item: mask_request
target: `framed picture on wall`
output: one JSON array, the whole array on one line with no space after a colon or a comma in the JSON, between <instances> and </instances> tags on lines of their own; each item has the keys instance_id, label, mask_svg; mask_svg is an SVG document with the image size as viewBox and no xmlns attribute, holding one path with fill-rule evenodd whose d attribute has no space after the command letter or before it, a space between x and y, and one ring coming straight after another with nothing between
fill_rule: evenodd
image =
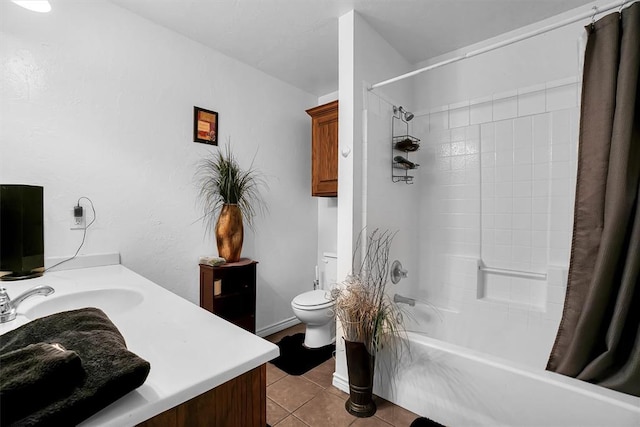
<instances>
[{"instance_id":1,"label":"framed picture on wall","mask_svg":"<svg viewBox=\"0 0 640 427\"><path fill-rule=\"evenodd\" d=\"M218 145L217 141L218 129L218 113L213 111L194 106L194 142L203 143L213 145Z\"/></svg>"}]
</instances>

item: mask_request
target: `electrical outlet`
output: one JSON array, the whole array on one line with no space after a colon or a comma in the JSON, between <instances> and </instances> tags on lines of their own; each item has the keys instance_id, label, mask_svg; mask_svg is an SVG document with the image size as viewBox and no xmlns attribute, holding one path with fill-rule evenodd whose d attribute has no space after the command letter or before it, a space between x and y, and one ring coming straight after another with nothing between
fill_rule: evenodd
<instances>
[{"instance_id":1,"label":"electrical outlet","mask_svg":"<svg viewBox=\"0 0 640 427\"><path fill-rule=\"evenodd\" d=\"M70 229L73 230L82 230L85 228L86 220L85 211L83 208L82 216L78 217L76 217L74 213L74 209L72 208L70 212Z\"/></svg>"}]
</instances>

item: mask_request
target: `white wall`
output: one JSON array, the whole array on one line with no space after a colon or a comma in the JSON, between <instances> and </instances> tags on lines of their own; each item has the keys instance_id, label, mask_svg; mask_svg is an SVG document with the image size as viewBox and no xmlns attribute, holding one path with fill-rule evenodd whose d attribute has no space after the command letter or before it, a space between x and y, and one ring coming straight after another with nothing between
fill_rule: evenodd
<instances>
[{"instance_id":1,"label":"white wall","mask_svg":"<svg viewBox=\"0 0 640 427\"><path fill-rule=\"evenodd\" d=\"M324 264L323 257L323 253L337 253L337 233L338 203L339 199L336 197L317 197L318 209L318 236L317 259L318 266L320 267ZM318 97L318 105L323 105L338 100L339 95L337 91Z\"/></svg>"},{"instance_id":2,"label":"white wall","mask_svg":"<svg viewBox=\"0 0 640 427\"><path fill-rule=\"evenodd\" d=\"M243 255L259 261L257 324L258 330L294 316L289 305L293 297L309 287L316 261L317 207L310 194L310 128L305 109L315 106L317 98L212 50L143 19L105 1L56 3L51 14L32 13L5 1L0 6L1 32L0 39L0 182L29 183L45 186L45 256L72 256L81 240L81 232L69 230L69 211L81 195L91 197L97 210L97 221L89 231L81 254L120 252L123 265L197 304L199 300L198 256L217 253L213 235L207 234L200 220L201 212L196 200L195 167L199 159L218 149L192 142L193 105L219 111L221 142L230 138L233 150L241 164L247 167L255 155L255 166L264 172L271 190L263 192L270 212L256 221L256 233L246 230Z\"/></svg>"},{"instance_id":3,"label":"white wall","mask_svg":"<svg viewBox=\"0 0 640 427\"><path fill-rule=\"evenodd\" d=\"M366 189L367 199L366 208L367 212L366 223L369 230L378 229L382 231L387 230L396 234L390 249L390 261L399 260L409 275L397 284L388 283L388 292L391 296L395 293L413 295L411 290L420 286L419 230L425 226L420 219L420 191L424 183L420 172L422 165L418 169L406 171L406 175L415 177L413 181L392 181L392 173L397 176L405 176L405 171L392 168L392 159L396 156L402 156L421 165L421 152L406 153L392 149L392 135L391 118L393 114L393 106L375 93L369 92L367 110L367 148L366 153L367 175ZM408 129L405 122L394 120L394 137L408 135L421 138L416 132L415 126L410 121ZM404 102L395 102L395 106L402 105L410 111L410 103Z\"/></svg>"},{"instance_id":4,"label":"white wall","mask_svg":"<svg viewBox=\"0 0 640 427\"><path fill-rule=\"evenodd\" d=\"M390 104L396 99L404 101L406 106L410 106L412 97L409 83L404 83L380 92L384 97L386 106L380 107L380 96L372 97L367 89L373 83L410 70L410 64L358 14L352 11L340 17L340 102L339 177L345 179L339 179L338 233L338 273L340 277L350 272L353 243L364 225L369 225L367 218L361 215L369 215L379 207L376 203L371 207L366 206L369 196L368 181L371 177L367 170L369 163L364 128L369 125L365 118L371 98L374 114L387 114ZM379 139L372 135L377 144L381 144ZM384 227L384 224L372 224L376 227ZM384 126L385 131L390 132L390 127ZM374 194L384 189L374 189ZM379 153L378 147L374 147L374 152Z\"/></svg>"},{"instance_id":5,"label":"white wall","mask_svg":"<svg viewBox=\"0 0 640 427\"><path fill-rule=\"evenodd\" d=\"M579 59L584 46L580 40L584 33L584 26L589 23L589 18L582 22L578 22L514 44L420 74L412 79L415 90L415 109L419 111L470 100L483 99L494 94L501 96L519 88L525 88L543 83L581 75L581 65ZM559 22L590 10L594 4L600 6L611 3L605 0L601 0L589 5L584 6L502 35L431 59L417 64L416 68L434 64L444 60L470 52Z\"/></svg>"},{"instance_id":6,"label":"white wall","mask_svg":"<svg viewBox=\"0 0 640 427\"><path fill-rule=\"evenodd\" d=\"M436 337L540 369L544 368L558 327L564 299L571 238L578 132L583 27L587 20L520 43L428 72L412 79L414 94L413 102L418 114L412 123L414 135L424 140L416 160L422 165L416 184L419 188L419 286L409 285L408 293L439 308L439 317L429 305L419 305L424 312L423 323L411 326ZM586 9L582 8L504 36L453 52L420 65L431 64L564 19ZM546 274L546 281L478 272L478 263L492 267Z\"/></svg>"},{"instance_id":7,"label":"white wall","mask_svg":"<svg viewBox=\"0 0 640 427\"><path fill-rule=\"evenodd\" d=\"M390 123L390 116L386 116L389 106L380 108L376 97L376 114L384 114L385 118L380 121L379 125L384 133L375 137L365 130L369 122L365 118L370 98L366 89L370 84L410 70L409 63L358 14L352 11L339 18L339 58L340 62L339 83L340 119L339 142L338 238L337 243L338 265L338 280L343 280L351 270L352 253L358 236L365 225L370 232L375 227L393 229L396 218L382 218L376 215L380 208L394 202L396 196L389 183L378 188L367 170L372 167L377 171L379 166L376 160L371 167L372 159L378 159L379 153L390 153L390 130L384 123ZM337 351L336 375L344 379L347 375L342 342L337 340ZM410 99L409 85L404 84L387 91L388 99ZM390 173L389 163L383 161L385 177ZM402 247L402 239L393 246Z\"/></svg>"},{"instance_id":8,"label":"white wall","mask_svg":"<svg viewBox=\"0 0 640 427\"><path fill-rule=\"evenodd\" d=\"M441 339L543 369L559 323L565 291L570 242L577 140L581 37L587 20L498 50L442 67L403 81L411 85L413 98L399 98L396 102L410 106L417 116L411 123L412 134L422 139L421 150L414 155L421 167L412 190L397 189L386 208L373 212L369 203L368 221L393 222L401 213L400 205L417 213L402 231L413 230L418 236L417 280L401 282L399 290L429 303L417 305L417 325L409 326ZM587 6L497 38L417 64L416 68L435 63L575 15ZM478 273L479 259L491 266L547 273L547 281L529 280ZM369 186L382 186L389 173L387 169L372 167L377 160L372 157L369 162ZM384 131L384 126L370 122L369 128L376 136ZM380 396L393 399L391 391L380 389ZM370 108L369 120L376 119L374 108ZM394 400L398 405L407 406L410 401ZM441 310L438 315L429 304L434 304ZM400 82L381 89L395 89ZM369 135L369 145L376 138ZM413 199L419 199L417 210Z\"/></svg>"},{"instance_id":9,"label":"white wall","mask_svg":"<svg viewBox=\"0 0 640 427\"><path fill-rule=\"evenodd\" d=\"M414 295L435 305L447 316L445 321L426 321L417 328L441 339L542 369L546 364L561 314L569 258L578 133L577 83L574 79L557 86L551 82L539 90L488 103L435 112L415 118L423 130L419 134L423 141L420 197L420 216L424 225L420 228L420 286L412 290ZM547 280L478 272L478 262L487 267L546 274Z\"/></svg>"},{"instance_id":10,"label":"white wall","mask_svg":"<svg viewBox=\"0 0 640 427\"><path fill-rule=\"evenodd\" d=\"M419 264L411 280L401 282L398 290L457 311L463 301L480 298L499 299L506 303L498 311L507 310L510 304L512 317L526 321L529 316L546 317L556 320L561 300L558 289L492 277L479 289L475 279L469 290L462 283L468 279L451 257L466 257L485 262L489 266L546 273L550 266L564 268L568 267L576 150L582 38L588 19L506 47L430 71L375 91L370 97L369 145L385 131L379 121L389 114L384 92L410 83L413 97L400 98L393 101L409 106L417 114L410 127L412 134L422 139L422 147L413 157L421 166L412 189L397 188L378 203L368 205L369 223L395 223L407 211L416 213L413 221L406 219L407 229L419 234L418 259L409 258L409 263ZM436 63L560 21L590 9L586 6L509 33L418 64L416 68ZM370 157L368 187L382 188L389 174L383 157ZM377 198L371 188L369 199ZM376 94L381 94L379 103L375 103ZM542 316L547 308L554 312Z\"/></svg>"},{"instance_id":11,"label":"white wall","mask_svg":"<svg viewBox=\"0 0 640 427\"><path fill-rule=\"evenodd\" d=\"M425 144L421 151L422 175L420 219L425 226L420 228L421 285L415 290L415 295L455 314L455 321L425 325L426 330L450 341L543 369L556 332L561 313L569 258L575 177L581 53L580 49L584 23L577 23L525 41L424 73L414 79L416 109L421 113L415 120ZM490 274L474 274L473 268L479 261L486 266L548 274L550 278L545 281ZM575 15L575 11L435 59L431 63L467 52Z\"/></svg>"}]
</instances>

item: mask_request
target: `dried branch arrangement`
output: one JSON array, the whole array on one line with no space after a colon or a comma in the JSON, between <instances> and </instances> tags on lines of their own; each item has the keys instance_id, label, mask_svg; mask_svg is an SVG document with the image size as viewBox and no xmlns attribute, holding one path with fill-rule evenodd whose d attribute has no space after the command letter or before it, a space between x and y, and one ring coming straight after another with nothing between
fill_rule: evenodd
<instances>
[{"instance_id":1,"label":"dried branch arrangement","mask_svg":"<svg viewBox=\"0 0 640 427\"><path fill-rule=\"evenodd\" d=\"M394 348L395 340L404 333L402 313L385 292L388 281L389 271L389 251L395 234L388 231L380 232L377 228L366 239L365 245L361 247L362 233L358 239L356 249L353 255L353 271L342 284L332 291L332 295L336 302L335 307L336 315L342 324L344 337L348 341L361 342L365 344L370 354L374 355L381 349L387 346ZM360 263L355 262L361 250L365 251Z\"/></svg>"}]
</instances>

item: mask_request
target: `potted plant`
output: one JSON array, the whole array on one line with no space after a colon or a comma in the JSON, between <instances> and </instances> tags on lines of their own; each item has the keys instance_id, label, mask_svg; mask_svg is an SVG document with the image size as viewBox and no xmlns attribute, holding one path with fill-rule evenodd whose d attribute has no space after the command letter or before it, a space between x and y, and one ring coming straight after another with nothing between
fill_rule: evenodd
<instances>
[{"instance_id":1,"label":"potted plant","mask_svg":"<svg viewBox=\"0 0 640 427\"><path fill-rule=\"evenodd\" d=\"M228 262L237 262L240 258L244 234L243 220L253 228L253 220L257 213L264 209L264 202L259 191L260 187L266 184L261 175L253 166L253 161L249 168L245 170L241 168L232 153L228 143L225 148L213 152L211 157L202 159L197 168L199 187L199 197L204 209L204 218L208 230L215 225L215 233L219 256L223 258Z\"/></svg>"},{"instance_id":2,"label":"potted plant","mask_svg":"<svg viewBox=\"0 0 640 427\"><path fill-rule=\"evenodd\" d=\"M384 347L396 352L400 349L402 340L398 340L404 333L402 316L396 305L386 293L389 273L389 251L394 234L388 231L380 232L376 229L371 233L362 249L364 253L358 267L349 275L343 283L332 291L335 302L336 315L342 326L345 345L349 382L350 397L345 404L347 411L356 417L370 417L376 412L376 406L373 400L373 379L376 353ZM360 246L361 236L353 255L355 260Z\"/></svg>"}]
</instances>

